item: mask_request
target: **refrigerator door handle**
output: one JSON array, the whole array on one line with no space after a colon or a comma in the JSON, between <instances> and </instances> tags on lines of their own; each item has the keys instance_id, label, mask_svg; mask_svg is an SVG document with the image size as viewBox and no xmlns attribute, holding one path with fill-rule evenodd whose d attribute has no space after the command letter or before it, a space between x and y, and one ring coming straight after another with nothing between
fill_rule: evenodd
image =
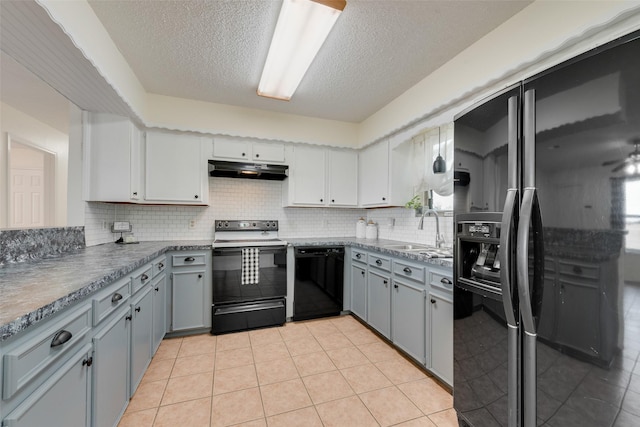
<instances>
[{"instance_id":1,"label":"refrigerator door handle","mask_svg":"<svg viewBox=\"0 0 640 427\"><path fill-rule=\"evenodd\" d=\"M523 412L523 427L536 427L537 388L536 379L537 364L536 355L537 326L536 319L541 306L543 279L541 272L543 271L543 247L541 218L536 189L531 187L524 189L520 220L518 230L516 258L519 303L523 330L523 367L522 374ZM533 287L530 287L529 272L529 239L531 227L533 229L534 243L533 266Z\"/></svg>"},{"instance_id":2,"label":"refrigerator door handle","mask_svg":"<svg viewBox=\"0 0 640 427\"><path fill-rule=\"evenodd\" d=\"M514 309L514 303L512 291L512 275L510 258L511 248L511 243L513 239L515 213L518 197L518 191L514 188L510 188L507 192L502 219L500 242L500 262L501 268L500 273L503 305L507 324L508 374L507 380L508 394L508 427L515 427L519 425L518 418L518 358L518 325Z\"/></svg>"}]
</instances>

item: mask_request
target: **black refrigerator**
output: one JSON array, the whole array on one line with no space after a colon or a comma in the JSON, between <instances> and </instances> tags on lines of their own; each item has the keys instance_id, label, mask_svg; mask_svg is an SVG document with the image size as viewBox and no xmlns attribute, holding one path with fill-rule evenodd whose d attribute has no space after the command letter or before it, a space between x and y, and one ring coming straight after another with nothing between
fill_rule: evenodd
<instances>
[{"instance_id":1,"label":"black refrigerator","mask_svg":"<svg viewBox=\"0 0 640 427\"><path fill-rule=\"evenodd\" d=\"M455 211L454 300L454 406L461 426L558 427L640 426L640 169L640 31L601 46L506 89L456 116L454 129L455 161L454 207Z\"/></svg>"}]
</instances>

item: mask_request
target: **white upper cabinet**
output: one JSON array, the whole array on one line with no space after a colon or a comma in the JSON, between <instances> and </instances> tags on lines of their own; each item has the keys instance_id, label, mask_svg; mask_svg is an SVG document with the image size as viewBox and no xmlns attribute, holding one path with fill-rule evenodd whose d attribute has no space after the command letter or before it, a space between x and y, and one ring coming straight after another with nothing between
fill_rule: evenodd
<instances>
[{"instance_id":1,"label":"white upper cabinet","mask_svg":"<svg viewBox=\"0 0 640 427\"><path fill-rule=\"evenodd\" d=\"M289 187L289 200L292 205L323 206L326 204L325 183L325 165L326 161L325 150L322 148L300 145L293 147L293 160L290 166L290 173L288 181Z\"/></svg>"},{"instance_id":2,"label":"white upper cabinet","mask_svg":"<svg viewBox=\"0 0 640 427\"><path fill-rule=\"evenodd\" d=\"M144 142L143 132L138 129L129 119L111 114L95 113L84 113L83 121L84 143L84 179L83 186L84 200L89 201L118 202L136 202L143 199L142 182L142 153Z\"/></svg>"},{"instance_id":3,"label":"white upper cabinet","mask_svg":"<svg viewBox=\"0 0 640 427\"><path fill-rule=\"evenodd\" d=\"M158 132L147 132L145 161L146 161L145 199L149 202L156 202L170 204L208 204L208 168L203 148L205 146L210 146L210 139L189 135Z\"/></svg>"},{"instance_id":4,"label":"white upper cabinet","mask_svg":"<svg viewBox=\"0 0 640 427\"><path fill-rule=\"evenodd\" d=\"M357 152L350 150L348 151L328 150L327 180L328 184L328 206L358 207L358 157Z\"/></svg>"},{"instance_id":5,"label":"white upper cabinet","mask_svg":"<svg viewBox=\"0 0 640 427\"><path fill-rule=\"evenodd\" d=\"M410 144L395 145L389 139L364 148L359 155L359 172L358 176L359 190L359 203L361 207L373 207L402 206L411 199L412 193L410 159L411 161Z\"/></svg>"},{"instance_id":6,"label":"white upper cabinet","mask_svg":"<svg viewBox=\"0 0 640 427\"><path fill-rule=\"evenodd\" d=\"M384 141L367 147L360 152L359 159L359 197L360 205L364 207L379 206L384 206L388 205L389 197L389 141Z\"/></svg>"},{"instance_id":7,"label":"white upper cabinet","mask_svg":"<svg viewBox=\"0 0 640 427\"><path fill-rule=\"evenodd\" d=\"M220 137L215 137L213 144L213 152L212 154L214 159L234 161L243 161L277 163L285 163L285 151L284 144L276 142L253 142L245 140Z\"/></svg>"},{"instance_id":8,"label":"white upper cabinet","mask_svg":"<svg viewBox=\"0 0 640 427\"><path fill-rule=\"evenodd\" d=\"M301 145L296 145L290 148L287 157L291 159L290 165L289 176L283 187L283 206L318 206L357 207L357 153L353 151L328 149L320 147Z\"/></svg>"}]
</instances>

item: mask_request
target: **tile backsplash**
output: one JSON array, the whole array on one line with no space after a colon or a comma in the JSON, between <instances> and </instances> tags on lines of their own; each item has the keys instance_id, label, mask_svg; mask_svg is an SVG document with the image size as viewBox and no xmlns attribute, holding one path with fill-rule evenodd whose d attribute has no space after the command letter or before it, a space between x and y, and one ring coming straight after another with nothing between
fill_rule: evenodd
<instances>
[{"instance_id":1,"label":"tile backsplash","mask_svg":"<svg viewBox=\"0 0 640 427\"><path fill-rule=\"evenodd\" d=\"M355 236L355 223L361 216L379 223L379 238L428 243L435 242L435 222L433 218L426 218L424 230L417 230L419 218L415 218L412 210L401 208L365 209L311 208L282 208L281 182L209 177L209 206L202 207L190 206L159 206L87 202L85 212L85 229L87 246L112 242L120 236L109 232L113 221L130 221L133 227L133 233L138 240L146 241L194 239L213 240L213 223L215 219L274 219L279 221L281 237L332 237ZM446 242L451 244L452 228L452 217L441 218L441 232L445 234Z\"/></svg>"}]
</instances>

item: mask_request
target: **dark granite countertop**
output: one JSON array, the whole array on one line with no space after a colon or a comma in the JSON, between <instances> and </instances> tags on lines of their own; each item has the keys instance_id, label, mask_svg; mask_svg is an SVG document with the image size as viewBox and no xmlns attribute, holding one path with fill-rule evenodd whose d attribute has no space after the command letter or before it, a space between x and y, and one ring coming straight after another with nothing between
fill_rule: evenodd
<instances>
[{"instance_id":1,"label":"dark granite countertop","mask_svg":"<svg viewBox=\"0 0 640 427\"><path fill-rule=\"evenodd\" d=\"M205 250L211 248L211 241L158 241L127 245L105 244L81 249L57 256L26 262L7 265L0 267L0 342L5 340L34 324L77 302L149 262L165 252L175 250Z\"/></svg>"},{"instance_id":2,"label":"dark granite countertop","mask_svg":"<svg viewBox=\"0 0 640 427\"><path fill-rule=\"evenodd\" d=\"M334 237L332 238L282 238L293 246L326 246L330 245L341 246L350 246L360 248L366 250L373 250L390 256L406 258L415 261L427 263L443 267L450 268L454 265L452 258L430 258L415 252L409 252L385 248L386 245L404 245L409 244L429 246L421 243L380 239L373 240L365 239L360 239L353 237Z\"/></svg>"},{"instance_id":3,"label":"dark granite countertop","mask_svg":"<svg viewBox=\"0 0 640 427\"><path fill-rule=\"evenodd\" d=\"M110 243L81 249L47 258L7 265L0 267L0 342L6 340L31 326L76 303L156 258L167 251L182 250L206 250L211 248L211 241L168 241L146 242L130 245L117 245ZM452 264L452 258L431 258L417 254L383 248L382 245L399 244L407 244L408 242L389 240L369 240L352 237L338 238L282 238L293 246L307 246L334 245L358 247L367 250L374 250L391 256L402 257L412 260L450 268Z\"/></svg>"}]
</instances>

